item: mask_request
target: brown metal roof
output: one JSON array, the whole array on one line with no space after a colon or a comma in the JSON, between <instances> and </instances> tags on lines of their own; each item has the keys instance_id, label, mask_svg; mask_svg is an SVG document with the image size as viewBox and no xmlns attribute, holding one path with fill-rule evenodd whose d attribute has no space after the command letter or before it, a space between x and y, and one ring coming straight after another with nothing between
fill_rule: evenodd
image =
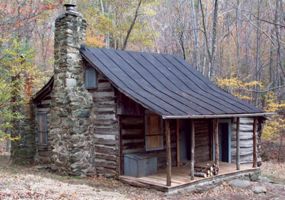
<instances>
[{"instance_id":1,"label":"brown metal roof","mask_svg":"<svg viewBox=\"0 0 285 200\"><path fill-rule=\"evenodd\" d=\"M161 115L164 118L191 118L205 116L209 117L214 116L251 116L264 116L263 111L237 98L216 86L190 65L182 59L174 56L162 54L123 51L111 49L97 48L91 48L83 47L80 52L88 62L107 77L117 89L146 108Z\"/></svg>"}]
</instances>

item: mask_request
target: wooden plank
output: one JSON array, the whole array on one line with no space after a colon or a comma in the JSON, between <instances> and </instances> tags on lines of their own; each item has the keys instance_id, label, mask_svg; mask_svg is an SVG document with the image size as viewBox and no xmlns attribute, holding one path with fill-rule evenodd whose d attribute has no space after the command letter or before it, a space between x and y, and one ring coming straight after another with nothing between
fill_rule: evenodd
<instances>
[{"instance_id":1,"label":"wooden plank","mask_svg":"<svg viewBox=\"0 0 285 200\"><path fill-rule=\"evenodd\" d=\"M215 149L215 163L217 166L218 168L219 166L219 153L220 155L219 148L219 142L218 127L218 123L217 119L214 119L213 122L214 139Z\"/></svg>"},{"instance_id":2,"label":"wooden plank","mask_svg":"<svg viewBox=\"0 0 285 200\"><path fill-rule=\"evenodd\" d=\"M237 118L236 127L236 169L239 170L240 170L240 143L239 134L240 136L239 130L239 126L240 118Z\"/></svg>"},{"instance_id":3,"label":"wooden plank","mask_svg":"<svg viewBox=\"0 0 285 200\"><path fill-rule=\"evenodd\" d=\"M171 163L172 165L171 160L171 148L170 133L170 129L169 122L167 119L165 122L165 127L166 139L166 143L167 159L167 177L166 184L167 186L171 186Z\"/></svg>"},{"instance_id":4,"label":"wooden plank","mask_svg":"<svg viewBox=\"0 0 285 200\"><path fill-rule=\"evenodd\" d=\"M195 158L194 156L195 146L195 127L194 120L191 120L191 167L190 172L191 176L191 180L194 180L194 164L195 160L194 162Z\"/></svg>"},{"instance_id":5,"label":"wooden plank","mask_svg":"<svg viewBox=\"0 0 285 200\"><path fill-rule=\"evenodd\" d=\"M253 166L254 168L257 167L257 143L256 138L257 140L256 135L257 123L257 119L255 118L254 117L253 130Z\"/></svg>"},{"instance_id":6,"label":"wooden plank","mask_svg":"<svg viewBox=\"0 0 285 200\"><path fill-rule=\"evenodd\" d=\"M176 159L177 167L181 166L180 165L180 131L179 133L180 129L180 123L178 118L176 121Z\"/></svg>"}]
</instances>

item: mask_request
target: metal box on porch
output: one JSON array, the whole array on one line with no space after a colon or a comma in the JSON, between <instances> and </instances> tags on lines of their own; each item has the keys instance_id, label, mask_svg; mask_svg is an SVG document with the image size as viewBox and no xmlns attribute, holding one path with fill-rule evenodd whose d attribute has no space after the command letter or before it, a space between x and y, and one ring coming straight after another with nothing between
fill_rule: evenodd
<instances>
[{"instance_id":1,"label":"metal box on porch","mask_svg":"<svg viewBox=\"0 0 285 200\"><path fill-rule=\"evenodd\" d=\"M151 156L152 155L140 154L126 154L124 157L124 175L136 177L140 177L147 176L153 174L155 174L157 171L157 157Z\"/></svg>"}]
</instances>

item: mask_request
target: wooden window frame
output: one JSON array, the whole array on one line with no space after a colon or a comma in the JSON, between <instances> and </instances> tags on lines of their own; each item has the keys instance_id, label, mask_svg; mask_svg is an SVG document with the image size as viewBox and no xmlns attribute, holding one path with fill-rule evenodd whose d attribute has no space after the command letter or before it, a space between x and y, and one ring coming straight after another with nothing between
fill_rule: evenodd
<instances>
[{"instance_id":1,"label":"wooden window frame","mask_svg":"<svg viewBox=\"0 0 285 200\"><path fill-rule=\"evenodd\" d=\"M37 113L38 129L37 133L38 139L37 144L40 145L48 145L48 123L47 112L39 112ZM46 131L41 131L40 127L41 125L39 124L41 124L40 120L40 116L44 116L45 117L45 121Z\"/></svg>"},{"instance_id":2,"label":"wooden window frame","mask_svg":"<svg viewBox=\"0 0 285 200\"><path fill-rule=\"evenodd\" d=\"M154 113L145 113L145 132L144 130L145 136L145 149L148 153L148 151L152 151L163 150L165 148L164 141L164 135L163 120L160 116ZM154 115L159 117L160 119L160 134L152 135L148 133L148 125L149 127L148 121L148 117L152 115ZM149 148L147 145L147 141L149 136L150 137L153 136L161 136L160 138L161 142L161 146L156 148Z\"/></svg>"},{"instance_id":3,"label":"wooden window frame","mask_svg":"<svg viewBox=\"0 0 285 200\"><path fill-rule=\"evenodd\" d=\"M91 66L87 65L85 68L84 75L84 85L87 90L93 90L97 89L98 85L98 74L96 69ZM90 69L94 71L95 75L94 73L95 77L94 75L95 78L95 82L94 85L89 85L87 81L88 77L87 73Z\"/></svg>"}]
</instances>

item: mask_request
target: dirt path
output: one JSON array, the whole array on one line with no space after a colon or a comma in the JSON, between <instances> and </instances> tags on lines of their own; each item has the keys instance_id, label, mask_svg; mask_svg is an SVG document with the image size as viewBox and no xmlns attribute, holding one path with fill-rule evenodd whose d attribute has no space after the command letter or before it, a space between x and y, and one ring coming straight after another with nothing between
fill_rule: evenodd
<instances>
[{"instance_id":1,"label":"dirt path","mask_svg":"<svg viewBox=\"0 0 285 200\"><path fill-rule=\"evenodd\" d=\"M61 176L56 175L40 169L36 167L22 167L9 165L7 158L0 157L0 200L14 200L19 199L23 200L28 199L44 200L48 199L53 200L66 200L64 199L73 200L106 199L110 200L114 199L118 200L125 199L168 199L172 200L187 199L219 199L223 200L230 199L243 199L247 200L252 199L281 199L285 199L285 188L284 184L279 184L252 182L250 187L246 188L239 188L233 187L226 183L208 190L201 193L197 192L195 193L186 191L175 194L167 195L157 191L149 189L137 188L126 185L118 181L104 178L85 178ZM260 185L266 187L266 193L255 194L252 189L254 187ZM282 173L285 168L279 167L278 173ZM267 174L273 170L263 169ZM272 169L271 165L267 163L266 168Z\"/></svg>"}]
</instances>

